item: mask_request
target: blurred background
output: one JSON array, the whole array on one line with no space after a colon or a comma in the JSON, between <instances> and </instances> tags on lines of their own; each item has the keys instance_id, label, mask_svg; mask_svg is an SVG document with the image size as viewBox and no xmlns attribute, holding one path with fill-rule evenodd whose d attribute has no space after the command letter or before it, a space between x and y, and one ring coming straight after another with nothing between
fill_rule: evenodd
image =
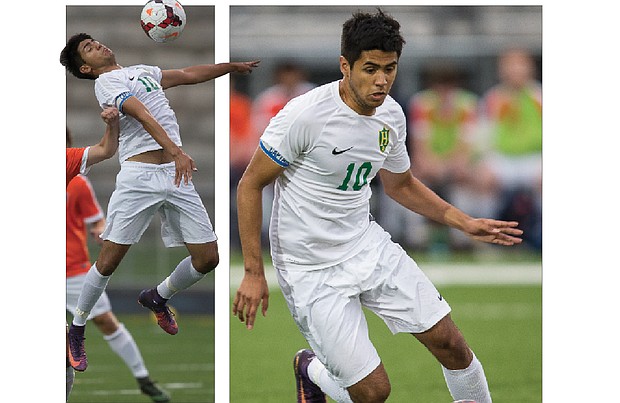
<instances>
[{"instance_id":1,"label":"blurred background","mask_svg":"<svg viewBox=\"0 0 620 403\"><path fill-rule=\"evenodd\" d=\"M542 6L386 6L381 9L399 20L406 43L399 62L399 70L391 94L402 106L408 120L408 146L415 175L444 198L470 214L519 221L526 232L526 243L517 250L538 259L542 246ZM262 59L261 66L251 76L234 77L231 86L231 246L233 251L239 251L234 202L236 184L256 147L259 137L271 118L292 98L316 86L341 78L338 63L342 23L356 11L375 12L374 7L330 6L231 6L230 37L231 60ZM483 256L495 251L487 245L473 244L460 234L426 222L420 217L401 208L380 192L381 182L375 179L371 206L375 217L403 247L443 259L448 258L456 252L473 252ZM265 207L265 232L270 211ZM270 196L268 191L264 203L269 206Z\"/></svg>"}]
</instances>

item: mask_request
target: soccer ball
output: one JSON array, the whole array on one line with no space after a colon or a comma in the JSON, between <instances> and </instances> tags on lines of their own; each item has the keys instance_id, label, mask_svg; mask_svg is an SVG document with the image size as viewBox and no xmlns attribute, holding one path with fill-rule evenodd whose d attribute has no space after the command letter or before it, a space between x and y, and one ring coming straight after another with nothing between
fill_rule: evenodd
<instances>
[{"instance_id":1,"label":"soccer ball","mask_svg":"<svg viewBox=\"0 0 620 403\"><path fill-rule=\"evenodd\" d=\"M141 25L147 36L156 42L162 43L171 41L177 39L180 35L185 27L186 23L186 14L181 4L175 0L149 0L142 9L141 16Z\"/></svg>"}]
</instances>

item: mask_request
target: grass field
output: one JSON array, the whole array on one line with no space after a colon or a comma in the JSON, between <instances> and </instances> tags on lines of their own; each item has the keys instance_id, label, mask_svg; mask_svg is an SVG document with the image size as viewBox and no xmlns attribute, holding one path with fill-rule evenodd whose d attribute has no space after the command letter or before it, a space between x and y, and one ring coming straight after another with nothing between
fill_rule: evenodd
<instances>
[{"instance_id":1,"label":"grass field","mask_svg":"<svg viewBox=\"0 0 620 403\"><path fill-rule=\"evenodd\" d=\"M511 285L473 286L440 286L438 287L453 309L452 316L484 366L495 403L539 403L542 399L542 287L538 285ZM273 290L271 294L267 318L259 317L253 331L248 331L236 319L231 320L230 403L278 403L295 401L295 385L291 361L297 350L307 345L295 326L280 292ZM392 335L380 319L368 313L371 336L390 376L392 387L391 403L446 403L451 401L439 366L434 359L412 336L404 334Z\"/></svg>"},{"instance_id":2,"label":"grass field","mask_svg":"<svg viewBox=\"0 0 620 403\"><path fill-rule=\"evenodd\" d=\"M195 315L177 315L180 330L177 335L171 336L163 332L157 325L151 315L130 315L116 314L131 332L139 347L152 378L171 393L173 403L214 403L214 322L212 317ZM149 398L141 394L130 371L117 355L113 353L93 324L89 323L86 333L86 346L89 362L89 366L85 372L76 373L74 388L69 399L69 403L125 403L152 402Z\"/></svg>"},{"instance_id":3,"label":"grass field","mask_svg":"<svg viewBox=\"0 0 620 403\"><path fill-rule=\"evenodd\" d=\"M542 288L541 284L519 285L441 285L441 278L435 278L436 284L453 308L453 317L478 355L485 368L495 403L539 403L542 399ZM307 345L292 320L279 290L272 287L269 312L266 318L258 317L255 330L249 331L235 318L230 318L230 403L286 403L295 401L295 385L292 368L293 354ZM215 325L212 316L179 314L180 333L175 336L166 335L148 314L125 314L116 312L119 318L132 333L138 344L153 378L170 392L174 403L214 403L214 339ZM387 368L393 387L390 403L447 403L451 401L440 368L429 353L410 336L402 334L392 336L381 320L370 314L368 318L372 338ZM89 367L86 372L76 374L76 381L69 403L147 403L151 400L140 393L129 370L111 350L91 323L87 329L86 346L89 358ZM121 276L115 276L116 283L135 282L142 285L153 283L160 275L146 270L153 265L142 258L141 250L137 247L133 252L138 264L129 264ZM236 290L235 281L240 280L232 271L231 290ZM494 270L491 266L482 274L486 280ZM169 262L176 262L180 257L170 255ZM237 257L232 266L241 261ZM134 278L143 268L144 272Z\"/></svg>"}]
</instances>

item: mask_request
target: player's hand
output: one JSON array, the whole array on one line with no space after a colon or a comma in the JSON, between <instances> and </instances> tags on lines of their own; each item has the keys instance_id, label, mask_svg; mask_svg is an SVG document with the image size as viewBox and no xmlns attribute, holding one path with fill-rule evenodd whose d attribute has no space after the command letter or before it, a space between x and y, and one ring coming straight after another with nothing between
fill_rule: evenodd
<instances>
[{"instance_id":1,"label":"player's hand","mask_svg":"<svg viewBox=\"0 0 620 403\"><path fill-rule=\"evenodd\" d=\"M119 123L119 112L117 108L112 106L108 106L103 109L103 110L100 115L104 122L110 126L115 125Z\"/></svg>"},{"instance_id":2,"label":"player's hand","mask_svg":"<svg viewBox=\"0 0 620 403\"><path fill-rule=\"evenodd\" d=\"M181 150L174 158L175 166L175 180L174 182L177 187L179 187L182 181L186 186L192 178L192 173L197 170L194 160L187 154Z\"/></svg>"},{"instance_id":3,"label":"player's hand","mask_svg":"<svg viewBox=\"0 0 620 403\"><path fill-rule=\"evenodd\" d=\"M512 221L503 221L491 219L480 218L470 220L465 227L464 230L469 236L476 240L500 245L509 246L519 244L522 242L521 236L524 232L518 228L518 222Z\"/></svg>"},{"instance_id":4,"label":"player's hand","mask_svg":"<svg viewBox=\"0 0 620 403\"><path fill-rule=\"evenodd\" d=\"M235 69L236 74L237 73L244 74L251 74L252 70L257 67L260 62L260 60L254 60L256 61L242 62L236 62L232 63Z\"/></svg>"},{"instance_id":5,"label":"player's hand","mask_svg":"<svg viewBox=\"0 0 620 403\"><path fill-rule=\"evenodd\" d=\"M102 246L104 241L101 237L101 235L103 232L105 228L105 221L106 220L102 219L89 226L89 233L94 241L98 244L96 245Z\"/></svg>"},{"instance_id":6,"label":"player's hand","mask_svg":"<svg viewBox=\"0 0 620 403\"><path fill-rule=\"evenodd\" d=\"M246 272L234 298L232 310L233 315L237 316L241 322L245 322L247 330L253 329L256 316L259 306L262 302L262 315L265 316L268 308L269 291L266 279L264 274L255 275Z\"/></svg>"}]
</instances>

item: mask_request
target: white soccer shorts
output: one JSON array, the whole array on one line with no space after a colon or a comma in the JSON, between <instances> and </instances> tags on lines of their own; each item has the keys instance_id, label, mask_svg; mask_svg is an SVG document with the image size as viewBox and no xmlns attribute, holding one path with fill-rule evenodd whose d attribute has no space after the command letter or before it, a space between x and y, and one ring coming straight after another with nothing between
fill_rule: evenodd
<instances>
[{"instance_id":1,"label":"white soccer shorts","mask_svg":"<svg viewBox=\"0 0 620 403\"><path fill-rule=\"evenodd\" d=\"M373 221L364 251L342 263L325 269L310 271L276 270L279 283L289 308L300 330L320 360L339 384L346 388L357 383L372 372L381 362L377 352L369 337L367 324L362 307L368 308L380 317L394 334L401 332L420 333L429 329L450 312L451 308L427 277L399 245L391 241L389 234Z\"/></svg>"},{"instance_id":2,"label":"white soccer shorts","mask_svg":"<svg viewBox=\"0 0 620 403\"><path fill-rule=\"evenodd\" d=\"M101 238L119 244L129 245L137 243L149 225L155 213L159 211L161 218L161 236L166 247L182 246L186 243L197 244L212 242L217 240L207 212L191 180L187 186L183 183L178 187L174 184L175 163L157 165L130 161L124 161L116 179L116 187L109 201L106 227Z\"/></svg>"},{"instance_id":3,"label":"white soccer shorts","mask_svg":"<svg viewBox=\"0 0 620 403\"><path fill-rule=\"evenodd\" d=\"M75 276L66 279L66 310L75 316L75 311L81 291L83 286L86 273ZM112 309L110 301L105 291L104 291L93 307L87 319L89 320L104 313L111 311Z\"/></svg>"}]
</instances>

